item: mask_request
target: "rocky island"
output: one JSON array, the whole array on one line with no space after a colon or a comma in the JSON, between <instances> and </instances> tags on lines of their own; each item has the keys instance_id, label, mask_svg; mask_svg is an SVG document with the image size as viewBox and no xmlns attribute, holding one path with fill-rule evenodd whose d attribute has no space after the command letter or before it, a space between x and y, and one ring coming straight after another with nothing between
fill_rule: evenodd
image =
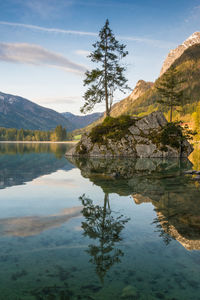
<instances>
[{"instance_id":1,"label":"rocky island","mask_svg":"<svg viewBox=\"0 0 200 300\"><path fill-rule=\"evenodd\" d=\"M126 115L116 118L108 117L104 119L103 123L94 127L90 132L83 135L80 141L70 152L66 153L67 156L107 157L116 157L153 158L188 157L193 150L193 148L184 136L180 126L178 126L173 123L168 123L162 112L154 112L142 118L136 118Z\"/></svg>"}]
</instances>

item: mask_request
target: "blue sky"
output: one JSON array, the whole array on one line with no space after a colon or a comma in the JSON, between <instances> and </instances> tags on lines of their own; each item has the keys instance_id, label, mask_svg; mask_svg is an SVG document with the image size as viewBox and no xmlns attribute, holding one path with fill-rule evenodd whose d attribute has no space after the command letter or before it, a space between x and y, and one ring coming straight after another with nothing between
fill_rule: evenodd
<instances>
[{"instance_id":1,"label":"blue sky","mask_svg":"<svg viewBox=\"0 0 200 300\"><path fill-rule=\"evenodd\" d=\"M60 112L68 111L79 114L80 107L84 102L82 97L84 93L83 82L85 70L94 67L86 56L93 49L92 44L96 41L98 33L108 17L110 26L120 42L126 43L129 54L126 59L127 69L126 75L129 81L129 86L133 87L140 78L149 81L154 81L158 76L163 62L170 49L174 48L185 40L195 31L200 31L200 0L173 0L163 1L151 0L141 1L137 0L133 1L129 0L120 1L116 0L99 1L77 0L0 0L0 66L1 72L0 91L25 97L40 105L55 109ZM104 111L104 105L100 105L94 110L99 111ZM122 99L125 95L117 93L116 101Z\"/></svg>"}]
</instances>

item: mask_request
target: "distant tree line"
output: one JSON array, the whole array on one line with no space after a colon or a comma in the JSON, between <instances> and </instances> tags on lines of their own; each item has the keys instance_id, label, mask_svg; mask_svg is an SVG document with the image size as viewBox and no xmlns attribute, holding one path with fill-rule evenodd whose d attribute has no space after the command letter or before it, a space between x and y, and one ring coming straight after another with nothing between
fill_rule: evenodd
<instances>
[{"instance_id":1,"label":"distant tree line","mask_svg":"<svg viewBox=\"0 0 200 300\"><path fill-rule=\"evenodd\" d=\"M64 128L60 125L58 125L53 131L49 131L31 130L24 129L6 128L0 127L0 140L3 141L63 141L67 140L67 133L65 128Z\"/></svg>"}]
</instances>

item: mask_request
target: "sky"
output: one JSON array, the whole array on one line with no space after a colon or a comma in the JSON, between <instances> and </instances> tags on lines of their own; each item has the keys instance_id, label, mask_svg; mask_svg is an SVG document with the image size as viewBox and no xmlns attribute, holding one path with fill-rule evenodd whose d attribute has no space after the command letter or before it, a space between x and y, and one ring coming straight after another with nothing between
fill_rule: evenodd
<instances>
[{"instance_id":1,"label":"sky","mask_svg":"<svg viewBox=\"0 0 200 300\"><path fill-rule=\"evenodd\" d=\"M38 104L55 110L59 112L71 112L80 115L80 108L84 103L83 95L86 89L82 84L85 77L85 71L97 67L87 56L93 49L92 45L98 38L98 33L105 23L105 19L109 19L110 27L118 40L125 45L129 53L123 62L127 67L126 76L130 87L133 89L138 80L153 81L158 77L163 62L169 51L179 45L193 33L200 30L200 0L170 0L164 1L158 0L48 0L0 0L0 68L1 72L0 85L0 91L24 97ZM127 94L117 93L115 97L116 102L129 95ZM94 111L104 111L104 103L97 105Z\"/></svg>"}]
</instances>

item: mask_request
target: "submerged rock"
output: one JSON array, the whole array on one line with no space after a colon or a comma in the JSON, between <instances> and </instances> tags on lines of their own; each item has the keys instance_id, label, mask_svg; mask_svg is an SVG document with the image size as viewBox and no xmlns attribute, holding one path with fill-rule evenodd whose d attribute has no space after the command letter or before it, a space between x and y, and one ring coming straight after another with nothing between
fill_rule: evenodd
<instances>
[{"instance_id":1,"label":"submerged rock","mask_svg":"<svg viewBox=\"0 0 200 300\"><path fill-rule=\"evenodd\" d=\"M70 152L66 153L67 156L78 156L101 157L128 157L143 158L145 157L150 158L188 157L193 150L192 146L190 144L182 135L181 130L171 123L168 123L164 116L161 112L154 112L142 118L121 117L123 120L119 118L119 124L114 123L109 125L109 120L101 125L98 126L88 133L83 135L80 141Z\"/></svg>"},{"instance_id":2,"label":"submerged rock","mask_svg":"<svg viewBox=\"0 0 200 300\"><path fill-rule=\"evenodd\" d=\"M137 295L137 291L136 288L130 285L127 286L122 290L121 299L136 299Z\"/></svg>"}]
</instances>

